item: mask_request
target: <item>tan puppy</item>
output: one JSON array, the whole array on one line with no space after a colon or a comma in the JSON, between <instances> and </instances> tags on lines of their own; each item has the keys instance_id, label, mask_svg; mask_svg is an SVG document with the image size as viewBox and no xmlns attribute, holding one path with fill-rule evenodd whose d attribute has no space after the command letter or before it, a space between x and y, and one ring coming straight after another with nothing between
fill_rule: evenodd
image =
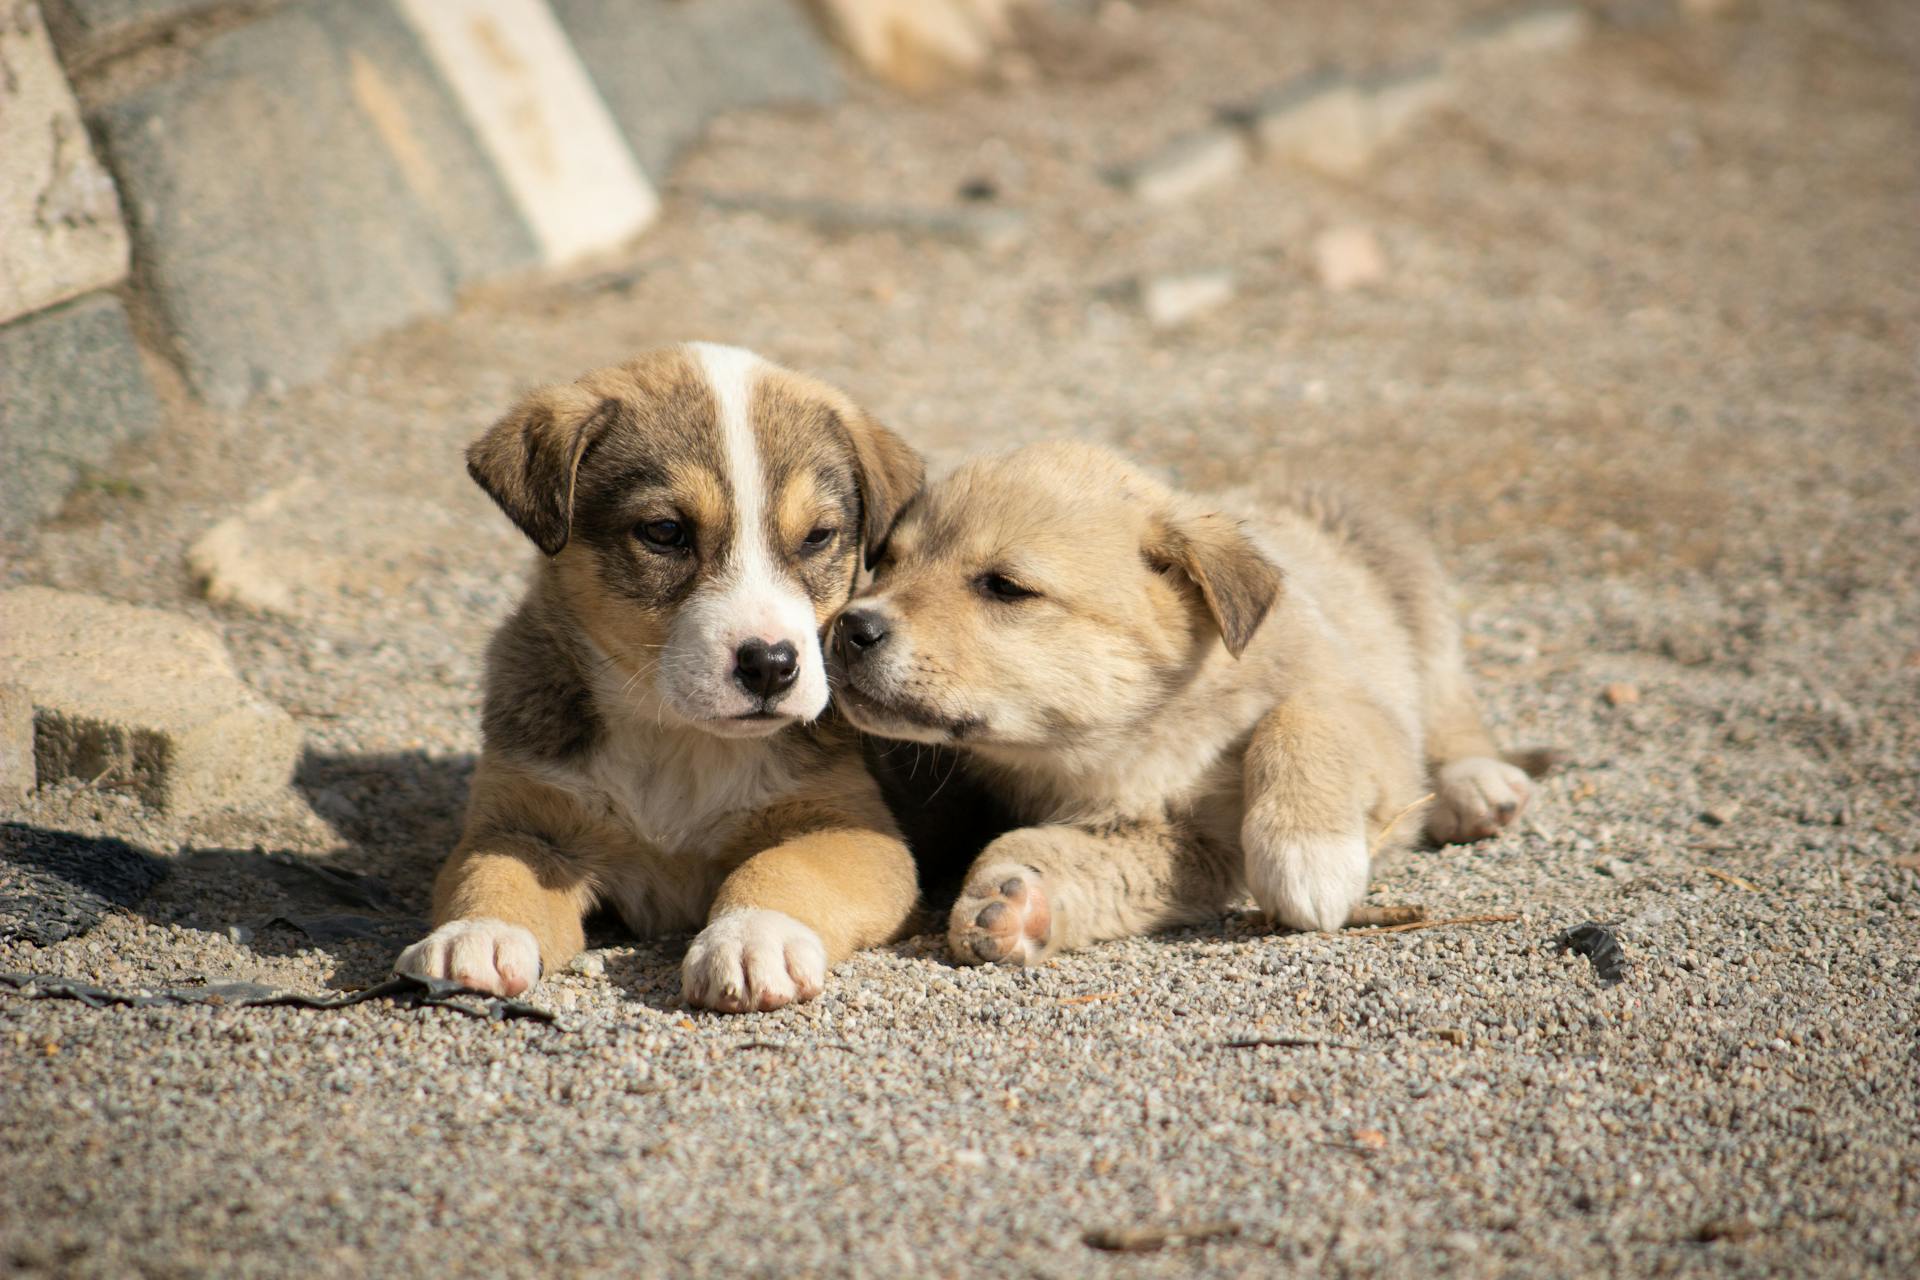
<instances>
[{"instance_id":1,"label":"tan puppy","mask_svg":"<svg viewBox=\"0 0 1920 1280\"><path fill-rule=\"evenodd\" d=\"M1329 499L1306 496L1243 521L1174 491L1090 445L1051 443L972 463L913 503L889 538L872 585L835 624L836 699L852 721L876 735L955 746L1027 826L995 839L973 864L950 920L949 945L961 962L1032 963L1058 950L1210 916L1246 888L1277 923L1301 929L1338 929L1366 893L1372 845L1419 830L1408 810L1433 791L1425 827L1440 842L1488 836L1519 813L1530 791L1526 774L1501 760L1470 695L1443 578L1431 553L1406 531Z\"/></svg>"},{"instance_id":2,"label":"tan puppy","mask_svg":"<svg viewBox=\"0 0 1920 1280\"><path fill-rule=\"evenodd\" d=\"M816 995L833 963L897 934L916 898L915 867L860 757L856 734L831 719L819 630L851 594L862 554L921 483L918 456L840 393L734 348L697 344L657 351L529 396L469 449L469 472L544 554L525 600L495 636L488 653L482 751L463 837L435 882L433 933L401 954L397 969L511 996L582 948L584 915L606 905L642 934L704 927L683 963L686 1000L726 1011L772 1008Z\"/></svg>"}]
</instances>

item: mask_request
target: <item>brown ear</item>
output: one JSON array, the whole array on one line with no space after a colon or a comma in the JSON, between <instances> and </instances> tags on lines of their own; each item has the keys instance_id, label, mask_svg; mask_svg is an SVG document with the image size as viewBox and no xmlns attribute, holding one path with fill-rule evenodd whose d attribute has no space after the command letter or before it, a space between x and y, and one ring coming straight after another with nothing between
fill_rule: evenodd
<instances>
[{"instance_id":1,"label":"brown ear","mask_svg":"<svg viewBox=\"0 0 1920 1280\"><path fill-rule=\"evenodd\" d=\"M865 562L870 568L880 546L903 507L920 491L924 481L924 463L916 451L897 435L867 415L856 411L844 421L855 452L862 509L862 543Z\"/></svg>"},{"instance_id":2,"label":"brown ear","mask_svg":"<svg viewBox=\"0 0 1920 1280\"><path fill-rule=\"evenodd\" d=\"M1237 521L1215 513L1160 523L1150 537L1144 553L1156 569L1181 573L1198 588L1230 654L1237 658L1244 650L1279 594L1282 572L1265 557Z\"/></svg>"},{"instance_id":3,"label":"brown ear","mask_svg":"<svg viewBox=\"0 0 1920 1280\"><path fill-rule=\"evenodd\" d=\"M598 398L577 385L542 388L530 394L467 449L467 471L515 524L547 555L556 555L570 539L575 481L581 457L597 435L620 410L619 401Z\"/></svg>"}]
</instances>

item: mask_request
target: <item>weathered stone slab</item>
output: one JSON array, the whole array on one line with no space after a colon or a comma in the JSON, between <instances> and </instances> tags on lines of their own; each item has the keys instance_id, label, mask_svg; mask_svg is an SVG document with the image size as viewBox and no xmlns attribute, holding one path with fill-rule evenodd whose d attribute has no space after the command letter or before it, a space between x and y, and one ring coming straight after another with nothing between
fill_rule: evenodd
<instances>
[{"instance_id":1,"label":"weathered stone slab","mask_svg":"<svg viewBox=\"0 0 1920 1280\"><path fill-rule=\"evenodd\" d=\"M441 504L363 490L344 483L325 484L310 475L269 492L205 532L187 551L187 566L207 598L214 603L293 617L317 617L338 606L340 597L403 593L423 576L444 567L448 552L473 539L472 529L458 515Z\"/></svg>"},{"instance_id":2,"label":"weathered stone slab","mask_svg":"<svg viewBox=\"0 0 1920 1280\"><path fill-rule=\"evenodd\" d=\"M0 323L119 281L127 271L128 243L113 182L95 158L75 100L35 6L22 0L0 0Z\"/></svg>"},{"instance_id":3,"label":"weathered stone slab","mask_svg":"<svg viewBox=\"0 0 1920 1280\"><path fill-rule=\"evenodd\" d=\"M149 803L181 815L267 800L290 778L301 735L287 714L238 680L221 639L202 625L173 614L45 588L26 587L0 592L0 669L27 693L34 707L36 769L40 784L71 777L130 787Z\"/></svg>"},{"instance_id":4,"label":"weathered stone slab","mask_svg":"<svg viewBox=\"0 0 1920 1280\"><path fill-rule=\"evenodd\" d=\"M113 294L99 294L31 315L0 328L0 534L16 535L55 510L83 467L103 462L116 445L152 430L161 415L145 373L123 307Z\"/></svg>"},{"instance_id":5,"label":"weathered stone slab","mask_svg":"<svg viewBox=\"0 0 1920 1280\"><path fill-rule=\"evenodd\" d=\"M836 100L845 89L831 50L795 0L701 0L693 5L667 0L550 0L551 6L648 176L659 183L681 150L699 136L707 120L721 111L781 104L820 104Z\"/></svg>"},{"instance_id":6,"label":"weathered stone slab","mask_svg":"<svg viewBox=\"0 0 1920 1280\"><path fill-rule=\"evenodd\" d=\"M1190 133L1173 139L1151 155L1116 174L1119 183L1131 196L1150 204L1169 204L1184 201L1206 190L1232 180L1246 168L1249 155L1248 143L1241 132L1223 125Z\"/></svg>"},{"instance_id":7,"label":"weathered stone slab","mask_svg":"<svg viewBox=\"0 0 1920 1280\"><path fill-rule=\"evenodd\" d=\"M657 197L545 0L396 0L399 8L455 95L550 264L562 264L618 245L640 232L658 213Z\"/></svg>"},{"instance_id":8,"label":"weathered stone slab","mask_svg":"<svg viewBox=\"0 0 1920 1280\"><path fill-rule=\"evenodd\" d=\"M98 118L140 248L143 275L194 388L215 404L233 405L262 390L314 380L343 349L417 317L448 308L458 285L537 260L533 238L415 37L385 0L293 5L202 44L186 72L106 106Z\"/></svg>"}]
</instances>

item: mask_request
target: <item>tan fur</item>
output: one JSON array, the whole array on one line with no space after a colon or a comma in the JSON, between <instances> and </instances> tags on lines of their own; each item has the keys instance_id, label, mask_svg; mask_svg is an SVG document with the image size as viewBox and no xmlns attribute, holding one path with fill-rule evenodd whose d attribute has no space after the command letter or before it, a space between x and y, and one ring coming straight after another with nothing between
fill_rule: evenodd
<instances>
[{"instance_id":1,"label":"tan fur","mask_svg":"<svg viewBox=\"0 0 1920 1280\"><path fill-rule=\"evenodd\" d=\"M741 395L757 466L751 503L730 463L721 403L695 348L669 348L528 396L470 449L469 470L544 554L524 602L494 637L488 659L484 749L472 788L465 832L434 883L434 934L403 953L399 968L515 995L581 950L585 915L604 905L642 934L704 928L688 954L688 1000L732 1012L771 1007L817 993L827 967L898 934L917 896L913 862L860 756L857 736L831 715L754 735L688 718L658 692L684 603L710 582L723 600L744 539L765 538L789 592L802 593L817 625L842 607L858 571L867 529L884 529L921 481L918 456L834 389L769 365L719 364L751 371ZM648 550L639 530L665 519L699 532L684 552ZM818 550L800 546L815 528L834 535Z\"/></svg>"},{"instance_id":2,"label":"tan fur","mask_svg":"<svg viewBox=\"0 0 1920 1280\"><path fill-rule=\"evenodd\" d=\"M1245 513L1172 491L1106 451L1056 442L973 463L927 491L901 520L870 588L842 615L835 654L844 671L835 695L857 725L881 735L955 745L1029 826L998 838L979 857L951 918L950 943L958 959L1030 962L1060 949L1208 915L1248 888L1277 922L1301 928L1337 928L1363 895L1374 846L1403 844L1416 823L1389 824L1434 790L1428 832L1440 840L1486 836L1511 819L1527 796L1525 776L1499 760L1469 693L1444 580L1428 548L1396 524L1319 493ZM858 646L847 639L858 621L870 639ZM1034 594L1007 600L1008 583Z\"/></svg>"}]
</instances>

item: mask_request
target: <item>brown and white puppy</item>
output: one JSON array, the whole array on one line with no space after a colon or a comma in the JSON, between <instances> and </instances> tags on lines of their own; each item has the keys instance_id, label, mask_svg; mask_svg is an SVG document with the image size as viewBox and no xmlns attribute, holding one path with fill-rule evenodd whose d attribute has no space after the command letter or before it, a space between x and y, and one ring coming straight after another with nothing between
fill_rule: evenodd
<instances>
[{"instance_id":1,"label":"brown and white puppy","mask_svg":"<svg viewBox=\"0 0 1920 1280\"><path fill-rule=\"evenodd\" d=\"M851 720L875 735L953 746L1027 825L996 838L974 862L950 919L949 944L961 962L1033 963L1058 950L1211 916L1247 889L1275 922L1298 929L1338 929L1366 893L1373 848L1419 828L1407 815L1432 791L1426 829L1439 842L1486 837L1514 818L1529 797L1527 775L1500 759L1469 692L1445 583L1430 550L1405 530L1329 498L1307 495L1243 520L1169 489L1104 450L1054 442L971 463L915 500L889 536L871 585L835 623L836 699Z\"/></svg>"},{"instance_id":2,"label":"brown and white puppy","mask_svg":"<svg viewBox=\"0 0 1920 1280\"><path fill-rule=\"evenodd\" d=\"M488 649L482 752L463 836L435 883L433 932L399 956L400 972L453 979L479 991L516 995L581 950L586 913L609 906L641 934L703 927L683 962L683 989L689 1003L731 1011L773 1008L818 994L828 969L852 951L895 937L916 898L914 865L860 757L857 735L831 716L819 630L850 596L863 554L921 483L918 455L839 392L732 347L697 344L659 350L528 396L468 450L469 472L543 553L528 594Z\"/></svg>"}]
</instances>

